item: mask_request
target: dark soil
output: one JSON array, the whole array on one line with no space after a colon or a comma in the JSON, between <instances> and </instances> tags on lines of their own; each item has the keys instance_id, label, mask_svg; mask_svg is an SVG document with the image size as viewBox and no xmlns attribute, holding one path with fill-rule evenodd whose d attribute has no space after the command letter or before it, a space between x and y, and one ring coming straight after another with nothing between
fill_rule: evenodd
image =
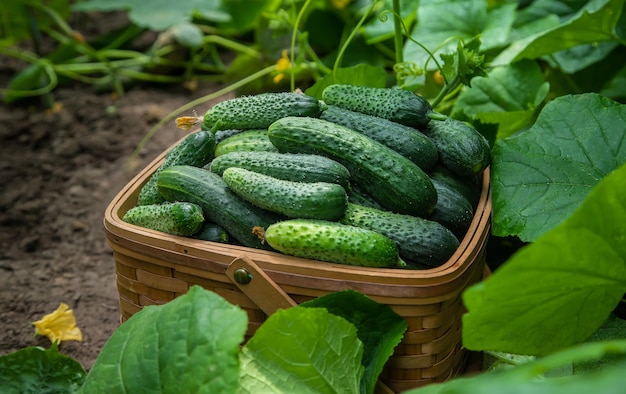
<instances>
[{"instance_id":1,"label":"dark soil","mask_svg":"<svg viewBox=\"0 0 626 394\"><path fill-rule=\"evenodd\" d=\"M34 335L33 322L53 311L63 302L72 308L83 334L83 342L69 341L60 343L60 351L78 360L86 371L90 369L104 344L120 323L113 256L105 237L103 222L105 208L126 183L159 154L187 133L175 127L174 122L167 124L148 142L136 161L130 166L129 158L149 129L161 119L182 105L215 90L215 86L202 86L192 93L178 86L134 87L120 97L105 93L96 93L87 85L72 85L54 90L55 110L46 110L36 103L0 107L0 324L0 356L28 346L50 347L48 338ZM2 86L6 86L8 68L2 63ZM204 105L196 111L203 113Z\"/></svg>"}]
</instances>

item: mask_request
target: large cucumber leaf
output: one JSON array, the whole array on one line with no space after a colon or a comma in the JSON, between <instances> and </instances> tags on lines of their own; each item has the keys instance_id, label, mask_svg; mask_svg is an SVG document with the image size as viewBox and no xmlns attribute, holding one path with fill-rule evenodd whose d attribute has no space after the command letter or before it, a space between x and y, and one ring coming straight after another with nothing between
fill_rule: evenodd
<instances>
[{"instance_id":1,"label":"large cucumber leaf","mask_svg":"<svg viewBox=\"0 0 626 394\"><path fill-rule=\"evenodd\" d=\"M186 294L164 305L158 306L148 306L134 315L117 329L106 343L80 391L84 393L106 392L111 393L142 392L168 393L234 393L238 387L239 346L243 341L248 321L245 311L229 303L217 294L205 290L198 286L192 286Z\"/></svg>"},{"instance_id":2,"label":"large cucumber leaf","mask_svg":"<svg viewBox=\"0 0 626 394\"><path fill-rule=\"evenodd\" d=\"M28 347L0 357L0 392L5 393L73 393L82 385L85 379L86 373L77 361L58 352L58 343L54 342L48 350L40 347Z\"/></svg>"},{"instance_id":3,"label":"large cucumber leaf","mask_svg":"<svg viewBox=\"0 0 626 394\"><path fill-rule=\"evenodd\" d=\"M240 393L311 393L311 394L328 392L345 393L360 393L359 384L364 371L361 361L363 353L363 344L358 338L355 326L343 318L331 314L324 308L296 308L277 311L269 317L242 349L241 356L241 366Z\"/></svg>"},{"instance_id":4,"label":"large cucumber leaf","mask_svg":"<svg viewBox=\"0 0 626 394\"><path fill-rule=\"evenodd\" d=\"M406 62L413 62L423 68L429 56L414 40L419 42L434 53L439 48L436 55L453 53L457 48L458 39L466 41L480 35L481 49L485 51L500 47L506 44L514 20L516 4L504 2L500 5L490 7L486 0L422 0L419 5L418 12L418 22L404 48L404 58ZM428 64L428 69L433 70L437 67L432 60Z\"/></svg>"},{"instance_id":5,"label":"large cucumber leaf","mask_svg":"<svg viewBox=\"0 0 626 394\"><path fill-rule=\"evenodd\" d=\"M471 87L466 87L459 97L455 106L454 116L461 111L467 115L478 119L484 123L498 123L498 138L506 137L519 130L530 125L534 120L536 112L543 102L549 91L549 85L545 80L538 63L531 61L523 61L506 66L493 68L486 77L477 76L472 79Z\"/></svg>"},{"instance_id":6,"label":"large cucumber leaf","mask_svg":"<svg viewBox=\"0 0 626 394\"><path fill-rule=\"evenodd\" d=\"M592 0L573 17L566 22L558 25L548 30L539 32L513 43L499 54L493 61L493 65L506 65L522 59L534 59L583 44L596 43L606 41L613 41L618 39L616 31L616 27L624 8L624 0Z\"/></svg>"},{"instance_id":7,"label":"large cucumber leaf","mask_svg":"<svg viewBox=\"0 0 626 394\"><path fill-rule=\"evenodd\" d=\"M557 353L517 367L508 369L479 374L475 376L455 379L442 383L431 384L422 388L407 391L405 394L442 394L446 393L465 394L499 394L504 393L527 394L586 394L590 393L615 394L622 394L626 381L626 376L623 371L626 366L624 362L611 365L600 370L585 374L553 377L546 377L546 372L565 367L579 361L596 360L613 355L626 356L626 340L620 339L611 341L585 344L566 349Z\"/></svg>"},{"instance_id":8,"label":"large cucumber leaf","mask_svg":"<svg viewBox=\"0 0 626 394\"><path fill-rule=\"evenodd\" d=\"M544 107L532 128L516 136L496 141L493 151L492 173L493 211L493 234L500 236L516 235L524 241L532 241L564 220L580 203L594 186L605 176L626 161L626 106L594 93L563 96L551 101Z\"/></svg>"},{"instance_id":9,"label":"large cucumber leaf","mask_svg":"<svg viewBox=\"0 0 626 394\"><path fill-rule=\"evenodd\" d=\"M332 314L343 317L356 327L359 339L363 342L364 348L362 363L365 368L365 372L363 377L362 392L370 393L374 392L376 383L385 363L393 353L394 349L400 342L408 326L407 322L387 305L377 303L363 294L350 290L333 293L300 304L301 307L324 307Z\"/></svg>"},{"instance_id":10,"label":"large cucumber leaf","mask_svg":"<svg viewBox=\"0 0 626 394\"><path fill-rule=\"evenodd\" d=\"M569 218L554 229L518 251L486 280L466 290L462 295L469 312L463 317L463 345L474 350L495 350L518 354L543 355L584 341L599 328L622 298L626 289L626 165L623 165L598 184L580 206Z\"/></svg>"}]
</instances>

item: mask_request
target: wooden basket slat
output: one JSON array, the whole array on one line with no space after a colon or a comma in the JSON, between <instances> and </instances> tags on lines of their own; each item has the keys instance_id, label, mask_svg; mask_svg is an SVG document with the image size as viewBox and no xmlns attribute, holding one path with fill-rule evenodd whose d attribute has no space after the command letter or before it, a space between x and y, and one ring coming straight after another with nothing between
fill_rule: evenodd
<instances>
[{"instance_id":1,"label":"wooden basket slat","mask_svg":"<svg viewBox=\"0 0 626 394\"><path fill-rule=\"evenodd\" d=\"M247 313L249 321L246 339L250 338L268 317L255 302L226 277L226 270L233 261L244 257L254 262L268 278L298 304L335 291L350 289L364 293L377 302L387 305L407 321L408 327L402 340L385 366L379 378L378 393L389 394L389 390L397 393L434 382L447 380L463 371L468 353L461 345L461 317L464 312L461 294L467 287L481 280L485 263L485 247L489 235L491 206L488 169L483 175L483 190L470 228L452 257L439 267L423 270L378 269L320 262L285 255L275 252L173 236L127 224L121 219L126 211L136 205L139 190L164 159L165 151L126 185L106 208L104 221L105 233L115 261L121 320L125 321L147 305L163 304L186 292L194 284L215 292Z\"/></svg>"}]
</instances>

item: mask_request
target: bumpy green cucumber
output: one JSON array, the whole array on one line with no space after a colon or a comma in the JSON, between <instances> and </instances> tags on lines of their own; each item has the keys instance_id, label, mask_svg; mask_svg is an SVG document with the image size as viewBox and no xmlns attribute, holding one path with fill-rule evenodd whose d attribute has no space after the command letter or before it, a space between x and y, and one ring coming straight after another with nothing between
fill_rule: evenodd
<instances>
[{"instance_id":1,"label":"bumpy green cucumber","mask_svg":"<svg viewBox=\"0 0 626 394\"><path fill-rule=\"evenodd\" d=\"M352 203L382 210L385 210L381 205L370 196L359 188L360 187L352 186L348 192L348 201Z\"/></svg>"},{"instance_id":2,"label":"bumpy green cucumber","mask_svg":"<svg viewBox=\"0 0 626 394\"><path fill-rule=\"evenodd\" d=\"M221 226L215 223L211 222L205 222L197 233L193 234L192 238L208 241L222 243L230 243L230 236L226 230Z\"/></svg>"},{"instance_id":3,"label":"bumpy green cucumber","mask_svg":"<svg viewBox=\"0 0 626 394\"><path fill-rule=\"evenodd\" d=\"M180 236L190 236L198 232L201 228L204 222L204 218L202 208L195 204L187 202L166 202L159 204L136 206L128 210L123 217L123 220L128 223L146 228Z\"/></svg>"},{"instance_id":4,"label":"bumpy green cucumber","mask_svg":"<svg viewBox=\"0 0 626 394\"><path fill-rule=\"evenodd\" d=\"M198 167L202 167L212 159L214 155L216 146L213 133L206 131L198 131L190 134L177 144L169 151L166 154L162 163L151 176L142 188L139 193L137 205L145 205L158 204L166 200L159 194L157 184L158 175L164 168L175 165L190 165Z\"/></svg>"},{"instance_id":5,"label":"bumpy green cucumber","mask_svg":"<svg viewBox=\"0 0 626 394\"><path fill-rule=\"evenodd\" d=\"M465 175L479 174L490 164L491 156L490 146L485 137L481 134L471 125L462 121L448 117L445 121L432 122L422 130L434 143L438 148L441 163L451 171L459 175Z\"/></svg>"},{"instance_id":6,"label":"bumpy green cucumber","mask_svg":"<svg viewBox=\"0 0 626 394\"><path fill-rule=\"evenodd\" d=\"M340 125L317 118L287 117L274 122L268 129L269 140L282 152L317 154L326 156L344 165L348 170L354 183L378 202L386 209L400 213L410 214L418 216L430 214L436 205L437 194L431 180L422 169L401 154L370 138L361 133Z\"/></svg>"},{"instance_id":7,"label":"bumpy green cucumber","mask_svg":"<svg viewBox=\"0 0 626 394\"><path fill-rule=\"evenodd\" d=\"M339 124L360 132L398 152L412 161L425 171L431 170L437 161L438 157L438 153L437 149L432 141L417 129L394 122L380 117L369 115L346 109L333 105L328 105L328 107L322 114L320 118L334 123Z\"/></svg>"},{"instance_id":8,"label":"bumpy green cucumber","mask_svg":"<svg viewBox=\"0 0 626 394\"><path fill-rule=\"evenodd\" d=\"M347 197L345 189L336 183L320 182L307 183L285 180L237 167L231 167L224 170L222 177L226 184L237 194L242 198L264 209L284 215L290 218L308 218L324 220L336 220L343 216L347 205Z\"/></svg>"},{"instance_id":9,"label":"bumpy green cucumber","mask_svg":"<svg viewBox=\"0 0 626 394\"><path fill-rule=\"evenodd\" d=\"M224 139L217 144L215 150L215 157L218 157L227 153L233 152L252 151L269 151L278 152L277 148L269 141L267 134L267 130L260 129L258 130L247 130L232 135Z\"/></svg>"},{"instance_id":10,"label":"bumpy green cucumber","mask_svg":"<svg viewBox=\"0 0 626 394\"><path fill-rule=\"evenodd\" d=\"M301 182L325 182L336 183L349 190L350 173L342 164L323 156L318 155L255 151L244 151L240 152L233 152L218 156L211 163L209 167L211 171L221 175L227 167L238 167L272 176L276 178Z\"/></svg>"},{"instance_id":11,"label":"bumpy green cucumber","mask_svg":"<svg viewBox=\"0 0 626 394\"><path fill-rule=\"evenodd\" d=\"M435 180L447 185L454 190L462 194L471 204L474 209L476 207L481 195L481 177L477 175L461 176L454 173L449 170L441 164L437 164L429 174L429 175L434 182Z\"/></svg>"},{"instance_id":12,"label":"bumpy green cucumber","mask_svg":"<svg viewBox=\"0 0 626 394\"><path fill-rule=\"evenodd\" d=\"M473 219L474 211L471 204L462 194L445 183L432 179L433 183L437 191L438 195L437 205L434 210L428 218L441 224L452 231L456 235L458 239L462 239L469 227Z\"/></svg>"},{"instance_id":13,"label":"bumpy green cucumber","mask_svg":"<svg viewBox=\"0 0 626 394\"><path fill-rule=\"evenodd\" d=\"M211 130L230 129L265 129L276 120L288 116L303 116L318 117L323 109L323 103L316 98L301 93L289 92L270 92L255 95L238 97L226 100L216 104L207 110L203 118L203 127Z\"/></svg>"},{"instance_id":14,"label":"bumpy green cucumber","mask_svg":"<svg viewBox=\"0 0 626 394\"><path fill-rule=\"evenodd\" d=\"M270 249L256 234L256 228L266 228L271 224L285 218L284 217L259 208L236 195L226 184L220 176L200 168L189 166L172 166L163 170L158 179L159 192L169 201L186 201L201 205L206 220L219 224L234 238L245 246L256 248Z\"/></svg>"},{"instance_id":15,"label":"bumpy green cucumber","mask_svg":"<svg viewBox=\"0 0 626 394\"><path fill-rule=\"evenodd\" d=\"M328 105L334 105L345 109L383 118L408 126L420 128L428 124L432 118L441 118L441 114L435 113L427 100L411 91L393 88L380 88L342 84L334 84L326 87L322 93L322 100Z\"/></svg>"},{"instance_id":16,"label":"bumpy green cucumber","mask_svg":"<svg viewBox=\"0 0 626 394\"><path fill-rule=\"evenodd\" d=\"M407 263L430 267L436 267L447 261L459 246L459 242L453 233L442 225L433 221L409 215L397 214L355 204L349 203L344 217L340 219L341 223L353 226L365 228L382 234L393 240L397 245L400 257Z\"/></svg>"},{"instance_id":17,"label":"bumpy green cucumber","mask_svg":"<svg viewBox=\"0 0 626 394\"><path fill-rule=\"evenodd\" d=\"M290 219L270 225L265 231L265 240L275 249L285 254L300 257L335 263L368 267L387 268L404 267L405 263L399 257L396 244L390 239L376 232L362 228L346 225L333 221L329 221L309 219Z\"/></svg>"}]
</instances>

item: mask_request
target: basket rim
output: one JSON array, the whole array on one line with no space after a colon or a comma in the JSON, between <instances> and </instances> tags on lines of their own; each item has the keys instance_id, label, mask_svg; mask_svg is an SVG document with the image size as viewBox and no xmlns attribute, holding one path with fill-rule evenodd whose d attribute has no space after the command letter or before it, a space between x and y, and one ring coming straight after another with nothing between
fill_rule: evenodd
<instances>
[{"instance_id":1,"label":"basket rim","mask_svg":"<svg viewBox=\"0 0 626 394\"><path fill-rule=\"evenodd\" d=\"M134 176L115 196L105 209L103 222L109 242L114 243L121 241L144 246L143 251L155 251L154 258L165 252L178 253L181 257L181 264L195 264L186 260L197 257L223 255L223 271L229 262L238 257L247 256L252 259L267 272L284 273L294 276L329 278L345 278L357 282L374 282L394 286L431 286L454 282L465 273L475 258L468 258L476 251L481 249L488 236L491 218L490 167L484 170L482 176L482 190L471 225L454 253L447 262L435 268L420 270L408 270L393 268L381 268L357 267L290 256L277 252L251 248L243 246L219 243L172 235L129 224L122 220L124 213L136 203L137 194L141 187L161 164L167 152L178 143L174 143Z\"/></svg>"}]
</instances>

